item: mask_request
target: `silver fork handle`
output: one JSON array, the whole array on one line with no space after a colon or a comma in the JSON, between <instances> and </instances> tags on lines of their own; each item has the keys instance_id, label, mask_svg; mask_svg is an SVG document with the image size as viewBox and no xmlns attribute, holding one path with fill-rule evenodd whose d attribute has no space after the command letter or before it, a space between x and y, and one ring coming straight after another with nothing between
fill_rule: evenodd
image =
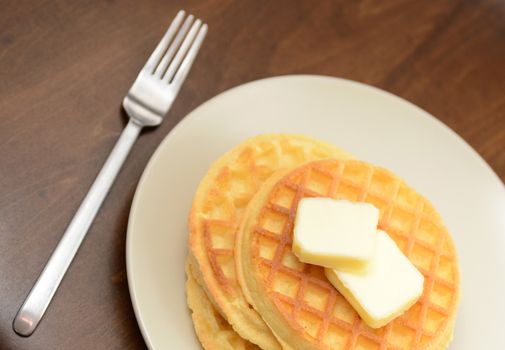
<instances>
[{"instance_id":1,"label":"silver fork handle","mask_svg":"<svg viewBox=\"0 0 505 350\"><path fill-rule=\"evenodd\" d=\"M22 336L28 336L32 334L45 312L63 277L67 270L106 196L141 130L142 126L130 119L83 201L71 221L46 265L17 314L13 322L13 329Z\"/></svg>"}]
</instances>

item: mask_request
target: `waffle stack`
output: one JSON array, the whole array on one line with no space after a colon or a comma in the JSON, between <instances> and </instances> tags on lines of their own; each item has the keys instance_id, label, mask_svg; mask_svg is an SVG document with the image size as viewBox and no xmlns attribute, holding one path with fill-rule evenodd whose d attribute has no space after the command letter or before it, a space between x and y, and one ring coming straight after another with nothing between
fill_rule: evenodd
<instances>
[{"instance_id":1,"label":"waffle stack","mask_svg":"<svg viewBox=\"0 0 505 350\"><path fill-rule=\"evenodd\" d=\"M300 136L286 135L263 135L247 141L226 154L212 166L197 190L190 218L190 247L187 292L196 332L204 349L445 349L452 336L456 307L459 296L459 273L453 244L440 218L429 202L388 171L354 160L346 153L332 146ZM415 306L385 327L374 330L366 326L351 306L326 279L321 267L300 263L291 251L292 228L298 201L305 196L342 198L373 203L381 211L380 228L388 232L403 251L425 276L424 294Z\"/></svg>"}]
</instances>

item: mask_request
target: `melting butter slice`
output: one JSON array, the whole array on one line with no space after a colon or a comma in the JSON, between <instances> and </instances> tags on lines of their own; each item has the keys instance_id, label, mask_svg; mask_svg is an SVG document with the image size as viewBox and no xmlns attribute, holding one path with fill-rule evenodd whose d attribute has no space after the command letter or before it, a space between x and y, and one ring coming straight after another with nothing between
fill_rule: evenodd
<instances>
[{"instance_id":1,"label":"melting butter slice","mask_svg":"<svg viewBox=\"0 0 505 350\"><path fill-rule=\"evenodd\" d=\"M366 272L362 274L355 274L333 269L325 269L325 273L328 279L356 310L364 321L372 328L377 328L381 327L402 314L417 301L423 292L424 277L401 251L385 231L378 230L376 252Z\"/></svg>"},{"instance_id":2,"label":"melting butter slice","mask_svg":"<svg viewBox=\"0 0 505 350\"><path fill-rule=\"evenodd\" d=\"M375 251L377 226L379 218L379 210L371 204L362 202L353 202L346 200L337 200L329 198L304 198L299 202L295 222L293 242L293 253L303 262L330 268L337 268L342 271L359 272L366 268Z\"/></svg>"}]
</instances>

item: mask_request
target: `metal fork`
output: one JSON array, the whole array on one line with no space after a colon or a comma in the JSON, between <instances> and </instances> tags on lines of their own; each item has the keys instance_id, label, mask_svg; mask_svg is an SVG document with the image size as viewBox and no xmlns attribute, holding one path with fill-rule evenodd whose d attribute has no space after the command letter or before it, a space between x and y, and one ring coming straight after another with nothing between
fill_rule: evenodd
<instances>
[{"instance_id":1,"label":"metal fork","mask_svg":"<svg viewBox=\"0 0 505 350\"><path fill-rule=\"evenodd\" d=\"M145 126L156 126L161 123L175 99L187 75L207 32L207 26L199 19L195 20L191 14L185 19L185 13L181 9L142 69L123 101L123 106L129 117L129 121L91 187L50 258L17 314L13 322L13 330L21 336L30 336L39 323L107 194L141 130Z\"/></svg>"}]
</instances>

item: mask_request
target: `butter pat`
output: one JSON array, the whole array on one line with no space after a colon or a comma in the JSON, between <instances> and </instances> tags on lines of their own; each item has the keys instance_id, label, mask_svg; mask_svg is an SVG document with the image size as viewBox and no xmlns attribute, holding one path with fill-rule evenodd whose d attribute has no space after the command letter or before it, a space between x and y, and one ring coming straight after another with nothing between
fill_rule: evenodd
<instances>
[{"instance_id":1,"label":"butter pat","mask_svg":"<svg viewBox=\"0 0 505 350\"><path fill-rule=\"evenodd\" d=\"M373 204L326 198L304 198L299 203L296 216L293 238L293 253L303 262L341 270L357 272L365 269L375 251L377 227L379 218L379 211Z\"/></svg>"},{"instance_id":2,"label":"butter pat","mask_svg":"<svg viewBox=\"0 0 505 350\"><path fill-rule=\"evenodd\" d=\"M369 326L373 328L381 327L402 314L417 301L423 292L424 277L401 251L386 232L378 230L377 235L377 243L376 252L366 272L362 274L355 274L333 269L325 269L326 277L349 302Z\"/></svg>"}]
</instances>

